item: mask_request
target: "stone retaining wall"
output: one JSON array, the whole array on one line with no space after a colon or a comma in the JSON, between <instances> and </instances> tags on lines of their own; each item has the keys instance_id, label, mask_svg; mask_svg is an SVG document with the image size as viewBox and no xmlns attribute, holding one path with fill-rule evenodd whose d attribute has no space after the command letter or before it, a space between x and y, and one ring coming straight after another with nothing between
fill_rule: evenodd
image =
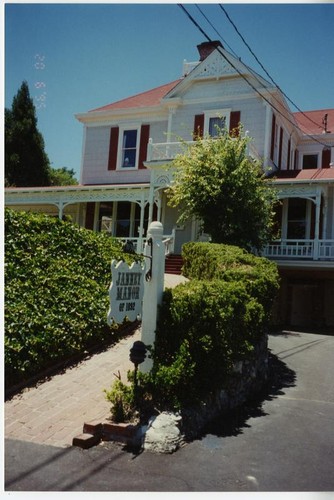
<instances>
[{"instance_id":1,"label":"stone retaining wall","mask_svg":"<svg viewBox=\"0 0 334 500\"><path fill-rule=\"evenodd\" d=\"M268 378L268 339L267 335L256 345L252 358L236 362L234 366L234 373L231 375L224 388L218 391L199 406L187 409L182 411L182 426L181 430L186 439L192 439L198 436L205 425L221 414L234 409L240 406L252 397L260 393L264 386Z\"/></svg>"}]
</instances>

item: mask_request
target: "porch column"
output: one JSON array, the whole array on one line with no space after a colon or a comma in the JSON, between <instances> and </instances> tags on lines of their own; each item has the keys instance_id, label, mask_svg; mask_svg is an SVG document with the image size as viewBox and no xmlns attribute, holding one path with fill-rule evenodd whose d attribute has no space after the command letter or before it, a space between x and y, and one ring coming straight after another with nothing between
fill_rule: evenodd
<instances>
[{"instance_id":1,"label":"porch column","mask_svg":"<svg viewBox=\"0 0 334 500\"><path fill-rule=\"evenodd\" d=\"M314 243L313 260L318 260L319 256L319 245L320 225L321 204L321 191L317 190L316 201L315 224L315 232Z\"/></svg>"},{"instance_id":2,"label":"porch column","mask_svg":"<svg viewBox=\"0 0 334 500\"><path fill-rule=\"evenodd\" d=\"M154 170L151 170L150 183L150 188L148 201L149 203L148 225L148 226L151 224L153 217L154 194L155 171Z\"/></svg>"},{"instance_id":3,"label":"porch column","mask_svg":"<svg viewBox=\"0 0 334 500\"><path fill-rule=\"evenodd\" d=\"M143 243L144 223L144 219L145 203L144 196L142 196L142 198L140 206L140 217L139 236L137 252L142 254L143 250Z\"/></svg>"},{"instance_id":4,"label":"porch column","mask_svg":"<svg viewBox=\"0 0 334 500\"><path fill-rule=\"evenodd\" d=\"M162 206L162 194L161 190L158 190L157 195L158 202L157 205L158 208L157 213L157 219L160 223L161 222Z\"/></svg>"},{"instance_id":5,"label":"porch column","mask_svg":"<svg viewBox=\"0 0 334 500\"><path fill-rule=\"evenodd\" d=\"M63 217L63 212L64 204L63 202L59 202L58 205L58 216L61 221Z\"/></svg>"}]
</instances>

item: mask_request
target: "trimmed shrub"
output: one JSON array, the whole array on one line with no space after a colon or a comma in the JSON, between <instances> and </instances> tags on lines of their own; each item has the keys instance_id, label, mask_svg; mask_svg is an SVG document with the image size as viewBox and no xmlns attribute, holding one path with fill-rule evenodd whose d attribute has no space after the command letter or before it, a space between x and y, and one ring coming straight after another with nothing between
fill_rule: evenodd
<instances>
[{"instance_id":1,"label":"trimmed shrub","mask_svg":"<svg viewBox=\"0 0 334 500\"><path fill-rule=\"evenodd\" d=\"M5 361L6 387L22 381L59 362L65 360L75 354L82 353L90 346L113 339L118 327L110 328L107 324L106 317L109 305L108 290L111 278L110 265L112 259L125 259L121 246L117 241L102 233L96 233L45 215L13 211L6 208L5 215Z\"/></svg>"},{"instance_id":2,"label":"trimmed shrub","mask_svg":"<svg viewBox=\"0 0 334 500\"><path fill-rule=\"evenodd\" d=\"M265 258L256 256L239 247L222 244L190 242L183 245L182 250L182 255L184 264L182 271L185 276L192 279L207 280L217 279L227 281L241 281L247 284L247 289L252 296L257 298L264 307L267 314L270 315L274 299L278 291L279 285L279 277L276 264Z\"/></svg>"},{"instance_id":3,"label":"trimmed shrub","mask_svg":"<svg viewBox=\"0 0 334 500\"><path fill-rule=\"evenodd\" d=\"M233 371L235 362L255 356L255 345L266 335L272 302L278 287L278 276L276 266L265 259L256 257L237 247L207 243L189 243L184 245L182 254L184 261L183 274L192 278L190 282L180 285L173 289L165 291L160 309L154 348L151 353L154 365L150 374L140 374L143 394L151 394L156 406L160 409L181 410L204 400L209 395L222 388L231 375L236 376Z\"/></svg>"}]
</instances>

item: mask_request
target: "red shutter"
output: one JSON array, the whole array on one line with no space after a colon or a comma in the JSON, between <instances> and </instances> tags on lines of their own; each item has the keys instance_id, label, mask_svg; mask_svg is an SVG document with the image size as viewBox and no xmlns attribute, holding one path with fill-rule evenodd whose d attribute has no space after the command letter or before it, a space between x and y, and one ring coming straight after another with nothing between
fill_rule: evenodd
<instances>
[{"instance_id":1,"label":"red shutter","mask_svg":"<svg viewBox=\"0 0 334 500\"><path fill-rule=\"evenodd\" d=\"M272 119L272 126L271 139L271 143L270 158L273 162L274 161L274 157L275 141L275 137L276 119L275 114L273 114Z\"/></svg>"},{"instance_id":2,"label":"red shutter","mask_svg":"<svg viewBox=\"0 0 334 500\"><path fill-rule=\"evenodd\" d=\"M200 114L202 115L195 115L194 122L194 127L193 136L194 140L199 139L197 138L202 138L204 133L204 114Z\"/></svg>"},{"instance_id":3,"label":"red shutter","mask_svg":"<svg viewBox=\"0 0 334 500\"><path fill-rule=\"evenodd\" d=\"M322 152L322 168L328 168L330 167L331 155L331 149L329 148L324 148Z\"/></svg>"},{"instance_id":4,"label":"red shutter","mask_svg":"<svg viewBox=\"0 0 334 500\"><path fill-rule=\"evenodd\" d=\"M283 137L283 129L281 126L280 130L279 147L279 152L278 165L279 169L281 169L282 163L282 155Z\"/></svg>"},{"instance_id":5,"label":"red shutter","mask_svg":"<svg viewBox=\"0 0 334 500\"><path fill-rule=\"evenodd\" d=\"M240 123L240 119L241 113L240 111L232 111L230 115L230 122L229 131L230 135L239 136L239 132L238 128Z\"/></svg>"},{"instance_id":6,"label":"red shutter","mask_svg":"<svg viewBox=\"0 0 334 500\"><path fill-rule=\"evenodd\" d=\"M86 211L85 224L85 228L88 229L93 230L94 226L95 205L95 202L88 202L86 205Z\"/></svg>"},{"instance_id":7,"label":"red shutter","mask_svg":"<svg viewBox=\"0 0 334 500\"><path fill-rule=\"evenodd\" d=\"M149 136L150 126L148 125L142 125L141 128L140 141L139 158L138 169L142 169L146 168L143 163L146 160L147 156L147 148L149 140Z\"/></svg>"},{"instance_id":8,"label":"red shutter","mask_svg":"<svg viewBox=\"0 0 334 500\"><path fill-rule=\"evenodd\" d=\"M119 135L119 128L117 127L112 127L110 131L110 142L109 153L108 166L108 170L116 170L117 162L118 143Z\"/></svg>"}]
</instances>

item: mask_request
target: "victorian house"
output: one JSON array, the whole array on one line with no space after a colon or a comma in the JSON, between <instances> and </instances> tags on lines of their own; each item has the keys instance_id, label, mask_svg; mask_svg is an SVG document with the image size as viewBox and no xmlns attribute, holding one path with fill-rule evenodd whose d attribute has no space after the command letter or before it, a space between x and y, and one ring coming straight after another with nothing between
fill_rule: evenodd
<instances>
[{"instance_id":1,"label":"victorian house","mask_svg":"<svg viewBox=\"0 0 334 500\"><path fill-rule=\"evenodd\" d=\"M180 79L150 90L87 112L77 114L76 119L83 124L83 151L79 186L43 188L12 188L6 190L6 205L18 209L41 211L60 217L69 216L79 225L95 231L105 231L124 240L132 240L138 252L142 250L149 221L158 220L163 223L167 253L180 255L183 243L207 237L198 233L198 222L194 220L179 226L177 210L169 207L166 190L173 178L171 163L176 154L183 151L183 142L192 143L195 136L215 135L216 124L230 131L242 124L244 132L252 138L248 154L261 160L273 187L278 192L277 223L280 238L263 249L263 255L276 261L281 275L281 290L274 317L278 323L306 328L334 327L334 109L292 113L283 95L278 89L224 49L220 42L205 42L198 46L200 60L184 64Z\"/></svg>"}]
</instances>

